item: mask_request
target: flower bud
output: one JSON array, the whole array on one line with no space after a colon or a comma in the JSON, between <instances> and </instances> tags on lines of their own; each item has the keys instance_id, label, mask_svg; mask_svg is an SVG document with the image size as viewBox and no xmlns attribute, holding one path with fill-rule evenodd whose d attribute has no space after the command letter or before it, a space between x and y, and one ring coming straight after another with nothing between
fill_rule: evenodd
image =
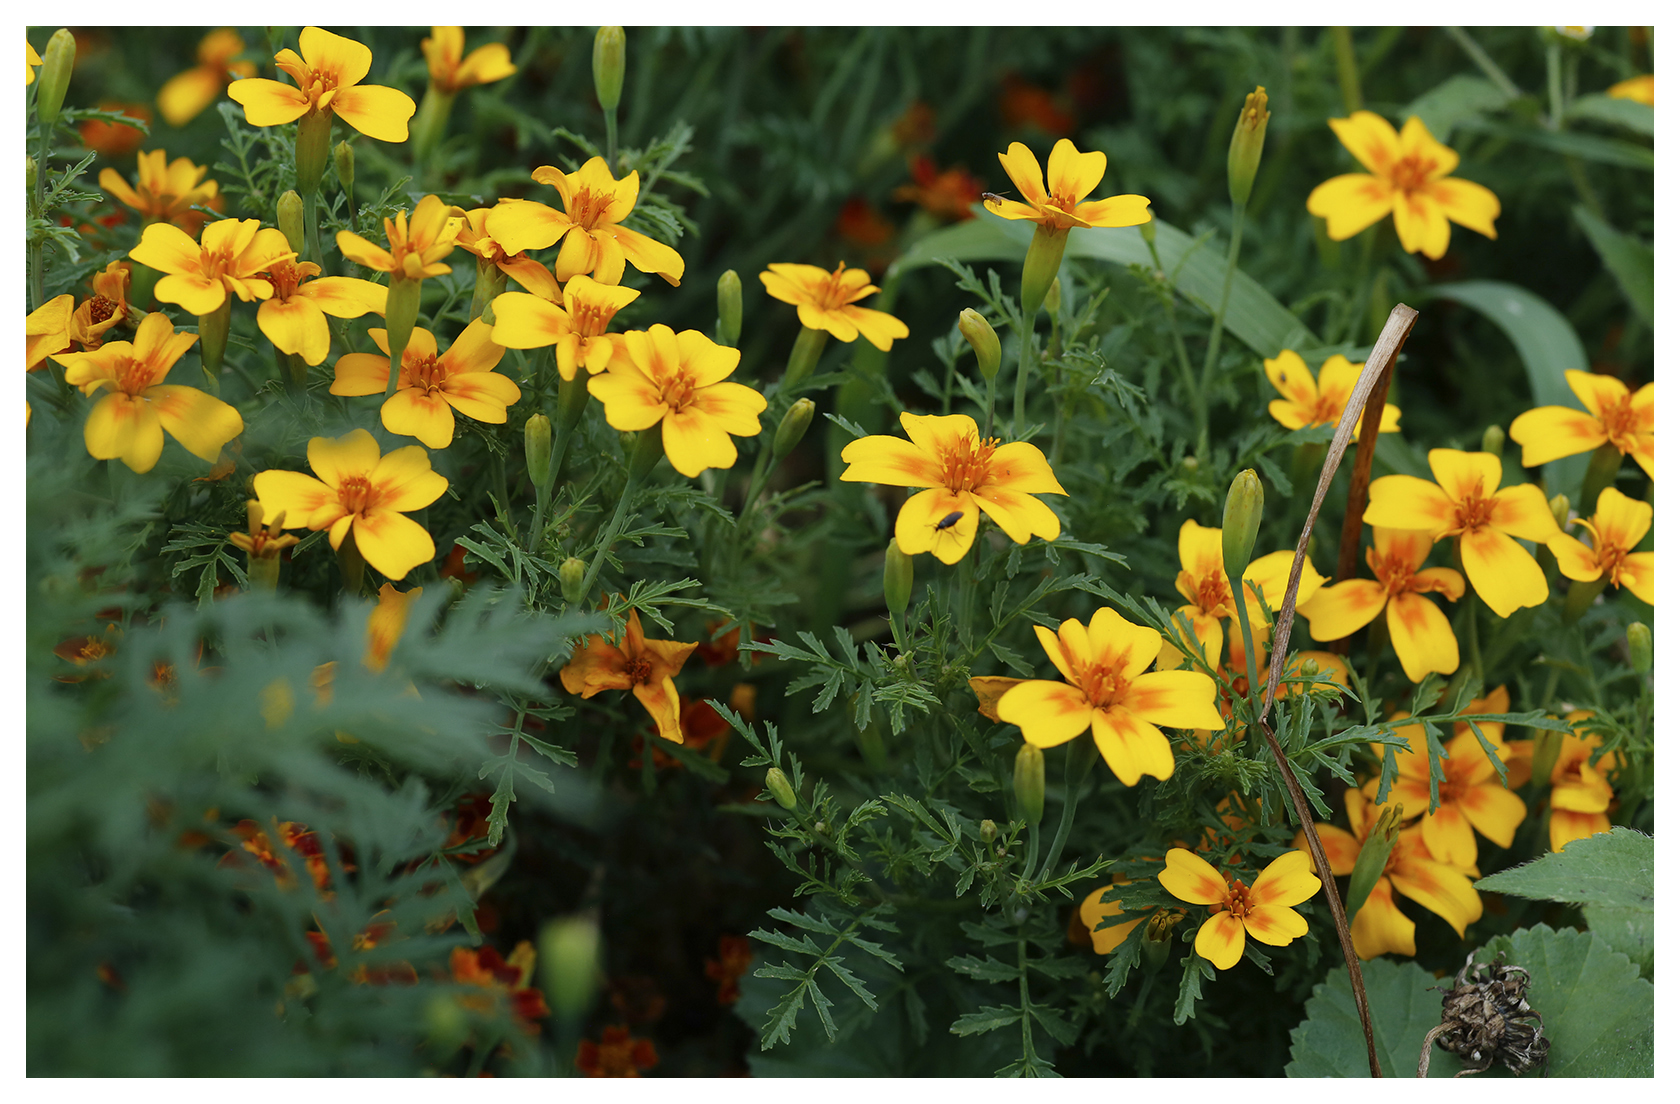
<instances>
[{"instance_id":1,"label":"flower bud","mask_svg":"<svg viewBox=\"0 0 1680 1104\"><path fill-rule=\"evenodd\" d=\"M780 768L772 766L766 772L765 785L779 805L786 810L792 811L796 806L798 800L786 775Z\"/></svg>"},{"instance_id":2,"label":"flower bud","mask_svg":"<svg viewBox=\"0 0 1680 1104\"><path fill-rule=\"evenodd\" d=\"M585 596L583 587L588 565L581 559L575 556L566 558L559 567L562 595L569 604L576 606L581 604Z\"/></svg>"},{"instance_id":3,"label":"flower bud","mask_svg":"<svg viewBox=\"0 0 1680 1104\"><path fill-rule=\"evenodd\" d=\"M1635 671L1642 673L1651 670L1653 662L1653 642L1651 629L1642 622L1635 621L1627 627L1627 642L1630 664Z\"/></svg>"},{"instance_id":4,"label":"flower bud","mask_svg":"<svg viewBox=\"0 0 1680 1104\"><path fill-rule=\"evenodd\" d=\"M976 356L980 375L987 381L994 380L1001 362L1001 348L1000 341L992 325L976 310L969 308L962 311L958 320L958 330L972 347Z\"/></svg>"},{"instance_id":5,"label":"flower bud","mask_svg":"<svg viewBox=\"0 0 1680 1104\"><path fill-rule=\"evenodd\" d=\"M1194 473L1198 471L1200 466L1198 458L1193 455L1185 455L1180 462L1182 468L1187 472Z\"/></svg>"},{"instance_id":6,"label":"flower bud","mask_svg":"<svg viewBox=\"0 0 1680 1104\"><path fill-rule=\"evenodd\" d=\"M1020 813L1028 825L1037 825L1042 820L1044 804L1045 774L1043 751L1031 743L1023 743L1015 759L1013 782L1014 791Z\"/></svg>"},{"instance_id":7,"label":"flower bud","mask_svg":"<svg viewBox=\"0 0 1680 1104\"><path fill-rule=\"evenodd\" d=\"M773 440L773 462L778 462L792 451L804 437L814 417L815 405L810 398L799 398L785 413L779 425Z\"/></svg>"},{"instance_id":8,"label":"flower bud","mask_svg":"<svg viewBox=\"0 0 1680 1104\"><path fill-rule=\"evenodd\" d=\"M1023 265L1021 295L1023 314L1028 322L1035 318L1057 276L1067 241L1068 230L1048 230L1041 224L1035 230Z\"/></svg>"},{"instance_id":9,"label":"flower bud","mask_svg":"<svg viewBox=\"0 0 1680 1104\"><path fill-rule=\"evenodd\" d=\"M428 1042L437 1054L451 1055L465 1044L471 1031L471 1025L463 1008L455 999L440 992L430 998L425 1007L424 1016Z\"/></svg>"},{"instance_id":10,"label":"flower bud","mask_svg":"<svg viewBox=\"0 0 1680 1104\"><path fill-rule=\"evenodd\" d=\"M288 190L281 195L277 202L277 224L293 251L297 253L300 260L303 256L306 242L302 199L295 190Z\"/></svg>"},{"instance_id":11,"label":"flower bud","mask_svg":"<svg viewBox=\"0 0 1680 1104\"><path fill-rule=\"evenodd\" d=\"M992 819L985 819L980 823L979 830L979 834L982 841L989 844L996 838L998 831L996 824Z\"/></svg>"},{"instance_id":12,"label":"flower bud","mask_svg":"<svg viewBox=\"0 0 1680 1104\"><path fill-rule=\"evenodd\" d=\"M1502 428L1496 424L1487 426L1482 437L1481 451L1497 456L1501 454L1506 440L1506 436Z\"/></svg>"},{"instance_id":13,"label":"flower bud","mask_svg":"<svg viewBox=\"0 0 1680 1104\"><path fill-rule=\"evenodd\" d=\"M1567 495L1560 493L1549 500L1549 506L1553 517L1560 529L1564 528L1569 520L1570 506Z\"/></svg>"},{"instance_id":14,"label":"flower bud","mask_svg":"<svg viewBox=\"0 0 1680 1104\"><path fill-rule=\"evenodd\" d=\"M887 547L883 575L883 587L885 602L890 613L895 616L902 616L908 606L913 588L913 557L902 552L895 539L890 539Z\"/></svg>"},{"instance_id":15,"label":"flower bud","mask_svg":"<svg viewBox=\"0 0 1680 1104\"><path fill-rule=\"evenodd\" d=\"M1233 580L1240 579L1249 564L1263 510L1263 488L1254 469L1245 469L1235 477L1228 492L1222 523L1222 549L1226 573Z\"/></svg>"},{"instance_id":16,"label":"flower bud","mask_svg":"<svg viewBox=\"0 0 1680 1104\"><path fill-rule=\"evenodd\" d=\"M1062 291L1059 276L1052 280L1044 301L1045 308L1048 314L1054 319L1060 314L1062 302Z\"/></svg>"},{"instance_id":17,"label":"flower bud","mask_svg":"<svg viewBox=\"0 0 1680 1104\"><path fill-rule=\"evenodd\" d=\"M541 930L539 961L541 965L542 986L550 1009L562 1020L579 1021L588 1011L600 972L600 934L598 922L586 914L549 921Z\"/></svg>"},{"instance_id":18,"label":"flower bud","mask_svg":"<svg viewBox=\"0 0 1680 1104\"><path fill-rule=\"evenodd\" d=\"M544 487L551 459L553 435L550 420L544 414L536 413L529 417L524 428L524 446L528 478L534 487Z\"/></svg>"},{"instance_id":19,"label":"flower bud","mask_svg":"<svg viewBox=\"0 0 1680 1104\"><path fill-rule=\"evenodd\" d=\"M294 149L297 188L302 195L317 191L329 157L333 112L329 110L311 110L299 119Z\"/></svg>"},{"instance_id":20,"label":"flower bud","mask_svg":"<svg viewBox=\"0 0 1680 1104\"><path fill-rule=\"evenodd\" d=\"M33 157L26 156L26 188L28 192L33 193L36 183L38 170L38 166Z\"/></svg>"},{"instance_id":21,"label":"flower bud","mask_svg":"<svg viewBox=\"0 0 1680 1104\"><path fill-rule=\"evenodd\" d=\"M609 114L616 112L621 97L625 68L626 42L624 28L617 26L604 26L599 28L594 41L593 54L593 72L597 98L602 110Z\"/></svg>"},{"instance_id":22,"label":"flower bud","mask_svg":"<svg viewBox=\"0 0 1680 1104\"><path fill-rule=\"evenodd\" d=\"M717 344L732 347L738 345L742 324L742 284L737 272L730 268L719 277L717 284Z\"/></svg>"},{"instance_id":23,"label":"flower bud","mask_svg":"<svg viewBox=\"0 0 1680 1104\"><path fill-rule=\"evenodd\" d=\"M1382 875L1398 836L1405 807L1392 799L1380 807L1380 815L1371 829L1361 849L1350 878L1346 909L1350 920L1367 899L1378 878Z\"/></svg>"},{"instance_id":24,"label":"flower bud","mask_svg":"<svg viewBox=\"0 0 1680 1104\"><path fill-rule=\"evenodd\" d=\"M1153 217L1138 226L1141 237L1146 244L1153 244L1156 239L1156 227Z\"/></svg>"},{"instance_id":25,"label":"flower bud","mask_svg":"<svg viewBox=\"0 0 1680 1104\"><path fill-rule=\"evenodd\" d=\"M1264 86L1257 86L1256 90L1248 95L1233 133L1228 153L1228 181L1230 196L1234 206L1243 207L1248 201L1260 160L1269 114Z\"/></svg>"},{"instance_id":26,"label":"flower bud","mask_svg":"<svg viewBox=\"0 0 1680 1104\"><path fill-rule=\"evenodd\" d=\"M43 125L50 126L58 119L76 57L76 46L74 37L68 29L61 28L52 35L42 55L42 67L39 73L36 106L37 117Z\"/></svg>"},{"instance_id":27,"label":"flower bud","mask_svg":"<svg viewBox=\"0 0 1680 1104\"><path fill-rule=\"evenodd\" d=\"M354 197L355 163L354 149L348 140L339 142L333 151L333 158L336 174L346 197Z\"/></svg>"}]
</instances>

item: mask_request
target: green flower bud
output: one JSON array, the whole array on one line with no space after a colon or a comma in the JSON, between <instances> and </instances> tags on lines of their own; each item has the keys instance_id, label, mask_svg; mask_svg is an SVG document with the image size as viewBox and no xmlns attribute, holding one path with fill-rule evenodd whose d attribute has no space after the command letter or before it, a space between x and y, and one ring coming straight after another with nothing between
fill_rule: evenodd
<instances>
[{"instance_id":1,"label":"green flower bud","mask_svg":"<svg viewBox=\"0 0 1680 1104\"><path fill-rule=\"evenodd\" d=\"M1052 280L1044 301L1046 311L1053 318L1060 315L1062 301L1062 292L1059 277Z\"/></svg>"},{"instance_id":2,"label":"green flower bud","mask_svg":"<svg viewBox=\"0 0 1680 1104\"><path fill-rule=\"evenodd\" d=\"M1642 622L1635 621L1627 627L1627 641L1630 663L1634 670L1641 673L1651 670L1653 662L1653 642L1651 629Z\"/></svg>"},{"instance_id":3,"label":"green flower bud","mask_svg":"<svg viewBox=\"0 0 1680 1104\"><path fill-rule=\"evenodd\" d=\"M36 184L38 170L38 166L33 157L26 156L26 189L32 194Z\"/></svg>"},{"instance_id":4,"label":"green flower bud","mask_svg":"<svg viewBox=\"0 0 1680 1104\"><path fill-rule=\"evenodd\" d=\"M1247 204L1260 160L1269 114L1264 86L1257 86L1256 90L1248 95L1233 133L1228 153L1228 183L1231 200L1238 208Z\"/></svg>"},{"instance_id":5,"label":"green flower bud","mask_svg":"<svg viewBox=\"0 0 1680 1104\"><path fill-rule=\"evenodd\" d=\"M1153 966L1160 966L1169 955L1176 925L1186 917L1183 912L1158 909L1144 923L1142 951L1145 957Z\"/></svg>"},{"instance_id":6,"label":"green flower bud","mask_svg":"<svg viewBox=\"0 0 1680 1104\"><path fill-rule=\"evenodd\" d=\"M1013 786L1020 813L1028 825L1037 825L1042 820L1044 805L1045 773L1044 757L1041 749L1029 743L1023 743L1017 754L1014 767Z\"/></svg>"},{"instance_id":7,"label":"green flower bud","mask_svg":"<svg viewBox=\"0 0 1680 1104\"><path fill-rule=\"evenodd\" d=\"M1553 517L1560 529L1566 525L1569 519L1570 505L1567 495L1560 493L1549 500L1549 506Z\"/></svg>"},{"instance_id":8,"label":"green flower bud","mask_svg":"<svg viewBox=\"0 0 1680 1104\"><path fill-rule=\"evenodd\" d=\"M1138 228L1142 237L1146 244L1153 244L1156 239L1156 226L1152 217L1147 221L1140 224Z\"/></svg>"},{"instance_id":9,"label":"green flower bud","mask_svg":"<svg viewBox=\"0 0 1680 1104\"><path fill-rule=\"evenodd\" d=\"M1235 477L1228 492L1222 523L1222 549L1226 573L1233 580L1240 579L1249 564L1263 510L1263 488L1254 469L1245 469Z\"/></svg>"},{"instance_id":10,"label":"green flower bud","mask_svg":"<svg viewBox=\"0 0 1680 1104\"><path fill-rule=\"evenodd\" d=\"M1350 921L1368 897L1377 880L1382 874L1398 836L1403 816L1403 807L1399 802L1391 800L1380 807L1380 815L1370 831L1357 859L1350 879L1346 910Z\"/></svg>"},{"instance_id":11,"label":"green flower bud","mask_svg":"<svg viewBox=\"0 0 1680 1104\"><path fill-rule=\"evenodd\" d=\"M58 119L76 58L76 45L74 37L68 29L61 28L52 35L42 55L42 64L37 83L36 113L41 123L50 127Z\"/></svg>"},{"instance_id":12,"label":"green flower bud","mask_svg":"<svg viewBox=\"0 0 1680 1104\"><path fill-rule=\"evenodd\" d=\"M766 771L765 785L779 805L786 810L792 811L797 806L797 799L793 789L785 773L780 768L772 766Z\"/></svg>"},{"instance_id":13,"label":"green flower bud","mask_svg":"<svg viewBox=\"0 0 1680 1104\"><path fill-rule=\"evenodd\" d=\"M995 378L1001 362L1001 348L1000 341L992 325L976 310L970 308L962 311L958 320L958 329L974 350L981 376L989 381Z\"/></svg>"},{"instance_id":14,"label":"green flower bud","mask_svg":"<svg viewBox=\"0 0 1680 1104\"><path fill-rule=\"evenodd\" d=\"M1198 458L1193 455L1187 455L1182 458L1180 463L1182 467L1186 472L1193 473L1197 472L1200 466Z\"/></svg>"},{"instance_id":15,"label":"green flower bud","mask_svg":"<svg viewBox=\"0 0 1680 1104\"><path fill-rule=\"evenodd\" d=\"M782 418L773 440L773 462L778 462L792 451L804 437L814 417L815 405L809 397L796 400Z\"/></svg>"},{"instance_id":16,"label":"green flower bud","mask_svg":"<svg viewBox=\"0 0 1680 1104\"><path fill-rule=\"evenodd\" d=\"M314 110L299 118L294 150L297 187L301 194L308 194L317 190L329 156L333 116L332 111Z\"/></svg>"},{"instance_id":17,"label":"green flower bud","mask_svg":"<svg viewBox=\"0 0 1680 1104\"><path fill-rule=\"evenodd\" d=\"M552 452L553 435L550 420L544 414L536 413L529 417L524 428L524 445L528 478L535 487L542 487L546 480Z\"/></svg>"},{"instance_id":18,"label":"green flower bud","mask_svg":"<svg viewBox=\"0 0 1680 1104\"><path fill-rule=\"evenodd\" d=\"M1487 427L1484 432L1481 445L1481 451L1497 456L1501 454L1507 437L1500 425L1494 424Z\"/></svg>"},{"instance_id":19,"label":"green flower bud","mask_svg":"<svg viewBox=\"0 0 1680 1104\"><path fill-rule=\"evenodd\" d=\"M355 155L353 146L347 141L340 141L333 151L333 157L336 174L346 197L354 197Z\"/></svg>"},{"instance_id":20,"label":"green flower bud","mask_svg":"<svg viewBox=\"0 0 1680 1104\"><path fill-rule=\"evenodd\" d=\"M886 604L890 613L896 616L902 616L909 604L914 582L913 557L902 552L895 538L890 540L886 552L883 580L883 588Z\"/></svg>"},{"instance_id":21,"label":"green flower bud","mask_svg":"<svg viewBox=\"0 0 1680 1104\"><path fill-rule=\"evenodd\" d=\"M590 916L580 915L551 921L544 925L539 936L539 959L543 989L551 1010L562 1020L578 1021L587 1013L600 975L600 934L598 922Z\"/></svg>"},{"instance_id":22,"label":"green flower bud","mask_svg":"<svg viewBox=\"0 0 1680 1104\"><path fill-rule=\"evenodd\" d=\"M1044 302L1052 283L1056 279L1068 236L1068 230L1050 230L1039 224L1035 230L1023 265L1021 299L1024 316L1030 323Z\"/></svg>"},{"instance_id":23,"label":"green flower bud","mask_svg":"<svg viewBox=\"0 0 1680 1104\"><path fill-rule=\"evenodd\" d=\"M990 819L983 819L979 827L979 834L982 841L989 844L995 839L998 833L997 827L994 821Z\"/></svg>"},{"instance_id":24,"label":"green flower bud","mask_svg":"<svg viewBox=\"0 0 1680 1104\"><path fill-rule=\"evenodd\" d=\"M734 269L724 271L717 281L717 343L732 348L738 344L742 325L742 286L740 278Z\"/></svg>"},{"instance_id":25,"label":"green flower bud","mask_svg":"<svg viewBox=\"0 0 1680 1104\"><path fill-rule=\"evenodd\" d=\"M449 1055L460 1049L467 1041L471 1028L463 1008L453 997L439 992L429 999L425 1007L424 1016L428 1041L438 1054Z\"/></svg>"},{"instance_id":26,"label":"green flower bud","mask_svg":"<svg viewBox=\"0 0 1680 1104\"><path fill-rule=\"evenodd\" d=\"M288 190L281 195L277 202L277 225L285 236L290 247L302 258L306 241L302 199L295 190Z\"/></svg>"},{"instance_id":27,"label":"green flower bud","mask_svg":"<svg viewBox=\"0 0 1680 1104\"><path fill-rule=\"evenodd\" d=\"M583 587L588 565L580 558L573 556L566 559L560 566L560 574L562 594L566 601L573 606L580 605L585 597Z\"/></svg>"},{"instance_id":28,"label":"green flower bud","mask_svg":"<svg viewBox=\"0 0 1680 1104\"><path fill-rule=\"evenodd\" d=\"M593 74L598 101L603 111L610 114L616 111L620 101L625 71L626 41L624 28L616 26L602 26L598 31L594 41L593 54Z\"/></svg>"}]
</instances>

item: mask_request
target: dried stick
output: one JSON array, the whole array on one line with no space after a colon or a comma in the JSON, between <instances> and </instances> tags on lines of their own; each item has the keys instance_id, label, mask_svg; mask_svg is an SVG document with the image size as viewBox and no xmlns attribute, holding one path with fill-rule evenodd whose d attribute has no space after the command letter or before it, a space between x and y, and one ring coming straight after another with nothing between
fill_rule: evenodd
<instances>
[{"instance_id":1,"label":"dried stick","mask_svg":"<svg viewBox=\"0 0 1680 1104\"><path fill-rule=\"evenodd\" d=\"M1363 409L1377 412L1375 417L1365 417L1360 426L1360 434L1350 482L1334 582L1339 583L1354 576L1357 570L1357 558L1374 452L1393 372L1393 358L1380 368L1380 372ZM1329 651L1341 655L1348 654L1351 637L1344 637L1329 644ZM1402 332L1399 343L1403 346L1406 334Z\"/></svg>"}]
</instances>

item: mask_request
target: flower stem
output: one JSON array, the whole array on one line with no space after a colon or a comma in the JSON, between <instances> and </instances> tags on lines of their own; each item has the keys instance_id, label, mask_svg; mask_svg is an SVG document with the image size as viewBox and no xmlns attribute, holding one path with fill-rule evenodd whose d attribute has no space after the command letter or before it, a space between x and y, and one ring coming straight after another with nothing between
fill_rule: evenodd
<instances>
[{"instance_id":1,"label":"flower stem","mask_svg":"<svg viewBox=\"0 0 1680 1104\"><path fill-rule=\"evenodd\" d=\"M1604 489L1612 485L1622 464L1622 454L1615 444L1605 441L1591 456L1587 470L1584 476L1577 506L1578 512L1583 515L1596 510L1597 500Z\"/></svg>"},{"instance_id":2,"label":"flower stem","mask_svg":"<svg viewBox=\"0 0 1680 1104\"><path fill-rule=\"evenodd\" d=\"M353 526L345 535L336 552L338 563L341 571L344 594L355 598L362 593L365 574L365 562L355 542L355 534Z\"/></svg>"},{"instance_id":3,"label":"flower stem","mask_svg":"<svg viewBox=\"0 0 1680 1104\"><path fill-rule=\"evenodd\" d=\"M1330 28L1335 50L1338 80L1345 110L1350 114L1360 109L1363 105L1359 76L1359 70L1352 43L1350 28L1343 26Z\"/></svg>"},{"instance_id":4,"label":"flower stem","mask_svg":"<svg viewBox=\"0 0 1680 1104\"><path fill-rule=\"evenodd\" d=\"M780 386L781 394L792 395L798 385L814 370L829 337L828 331L803 327L792 349Z\"/></svg>"},{"instance_id":5,"label":"flower stem","mask_svg":"<svg viewBox=\"0 0 1680 1104\"><path fill-rule=\"evenodd\" d=\"M641 431L631 460L629 473L617 507L604 532L604 536L580 588L587 598L613 544L621 534L630 502L646 475L656 463L662 451L662 431L659 424Z\"/></svg>"},{"instance_id":6,"label":"flower stem","mask_svg":"<svg viewBox=\"0 0 1680 1104\"><path fill-rule=\"evenodd\" d=\"M992 435L993 430L996 393L995 375L986 380L986 394L985 427L983 437L989 439ZM948 380L946 390L946 401L944 413L949 414L949 400L950 388Z\"/></svg>"},{"instance_id":7,"label":"flower stem","mask_svg":"<svg viewBox=\"0 0 1680 1104\"><path fill-rule=\"evenodd\" d=\"M44 240L34 236L28 244L31 309L39 309L44 303ZM41 124L40 148L35 171L33 204L35 216L45 219L45 180L51 138L52 126Z\"/></svg>"},{"instance_id":8,"label":"flower stem","mask_svg":"<svg viewBox=\"0 0 1680 1104\"><path fill-rule=\"evenodd\" d=\"M318 210L317 203L319 190L317 186L302 194L307 256L305 259L324 268L323 257L319 241Z\"/></svg>"},{"instance_id":9,"label":"flower stem","mask_svg":"<svg viewBox=\"0 0 1680 1104\"><path fill-rule=\"evenodd\" d=\"M1024 319L1020 332L1020 349L1015 383L1012 434L1015 440L1023 440L1027 386L1030 367L1036 362L1034 343L1034 333L1031 319Z\"/></svg>"},{"instance_id":10,"label":"flower stem","mask_svg":"<svg viewBox=\"0 0 1680 1104\"><path fill-rule=\"evenodd\" d=\"M1037 880L1043 880L1050 877L1059 859L1071 829L1083 784L1097 758L1098 752L1093 735L1088 732L1078 737L1069 745L1065 763L1063 808L1056 834Z\"/></svg>"},{"instance_id":11,"label":"flower stem","mask_svg":"<svg viewBox=\"0 0 1680 1104\"><path fill-rule=\"evenodd\" d=\"M604 112L606 136L606 160L610 171L616 176L618 134L616 105L613 110Z\"/></svg>"},{"instance_id":12,"label":"flower stem","mask_svg":"<svg viewBox=\"0 0 1680 1104\"><path fill-rule=\"evenodd\" d=\"M1245 223L1246 204L1233 204L1233 230L1219 300L1212 321L1212 329L1202 371L1200 388L1202 416L1199 427L1197 455L1205 455L1208 445L1208 427L1205 411L1206 395L1209 391L1221 343L1230 289L1236 269Z\"/></svg>"}]
</instances>

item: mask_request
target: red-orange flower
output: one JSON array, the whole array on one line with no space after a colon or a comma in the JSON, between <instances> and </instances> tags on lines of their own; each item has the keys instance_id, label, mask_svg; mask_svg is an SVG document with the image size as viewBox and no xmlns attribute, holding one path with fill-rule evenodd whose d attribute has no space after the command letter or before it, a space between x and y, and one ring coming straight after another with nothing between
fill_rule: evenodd
<instances>
[{"instance_id":1,"label":"red-orange flower","mask_svg":"<svg viewBox=\"0 0 1680 1104\"><path fill-rule=\"evenodd\" d=\"M578 1069L588 1077L641 1077L640 1071L649 1069L658 1064L658 1057L651 1040L630 1036L627 1027L613 1026L604 1029L599 1043L586 1039L579 1042L575 1062Z\"/></svg>"},{"instance_id":2,"label":"red-orange flower","mask_svg":"<svg viewBox=\"0 0 1680 1104\"><path fill-rule=\"evenodd\" d=\"M733 1004L741 997L738 980L745 973L753 959L751 944L749 940L743 937L725 934L719 937L718 954L716 959L708 958L705 965L706 976L718 984L718 1003L725 1006Z\"/></svg>"},{"instance_id":3,"label":"red-orange flower","mask_svg":"<svg viewBox=\"0 0 1680 1104\"><path fill-rule=\"evenodd\" d=\"M505 961L493 947L484 945L475 950L463 947L453 948L450 961L452 978L458 984L502 991L510 1002L515 1022L524 1033L534 1035L540 1030L533 1020L547 1017L550 1013L541 991L529 986L537 957L530 941L521 941ZM458 998L469 1007L489 1012L491 1000L474 996L465 996Z\"/></svg>"},{"instance_id":4,"label":"red-orange flower","mask_svg":"<svg viewBox=\"0 0 1680 1104\"><path fill-rule=\"evenodd\" d=\"M645 639L637 611L630 609L623 638L618 645L608 643L603 636L591 635L560 673L564 689L587 699L606 689L630 690L658 724L659 736L674 743L684 743L680 722L680 703L673 679L697 644Z\"/></svg>"},{"instance_id":5,"label":"red-orange flower","mask_svg":"<svg viewBox=\"0 0 1680 1104\"><path fill-rule=\"evenodd\" d=\"M911 162L912 183L900 186L893 193L893 200L914 202L934 215L947 220L960 221L975 217L972 206L979 202L983 189L980 181L961 166L937 170L933 161L924 155L917 155Z\"/></svg>"}]
</instances>

